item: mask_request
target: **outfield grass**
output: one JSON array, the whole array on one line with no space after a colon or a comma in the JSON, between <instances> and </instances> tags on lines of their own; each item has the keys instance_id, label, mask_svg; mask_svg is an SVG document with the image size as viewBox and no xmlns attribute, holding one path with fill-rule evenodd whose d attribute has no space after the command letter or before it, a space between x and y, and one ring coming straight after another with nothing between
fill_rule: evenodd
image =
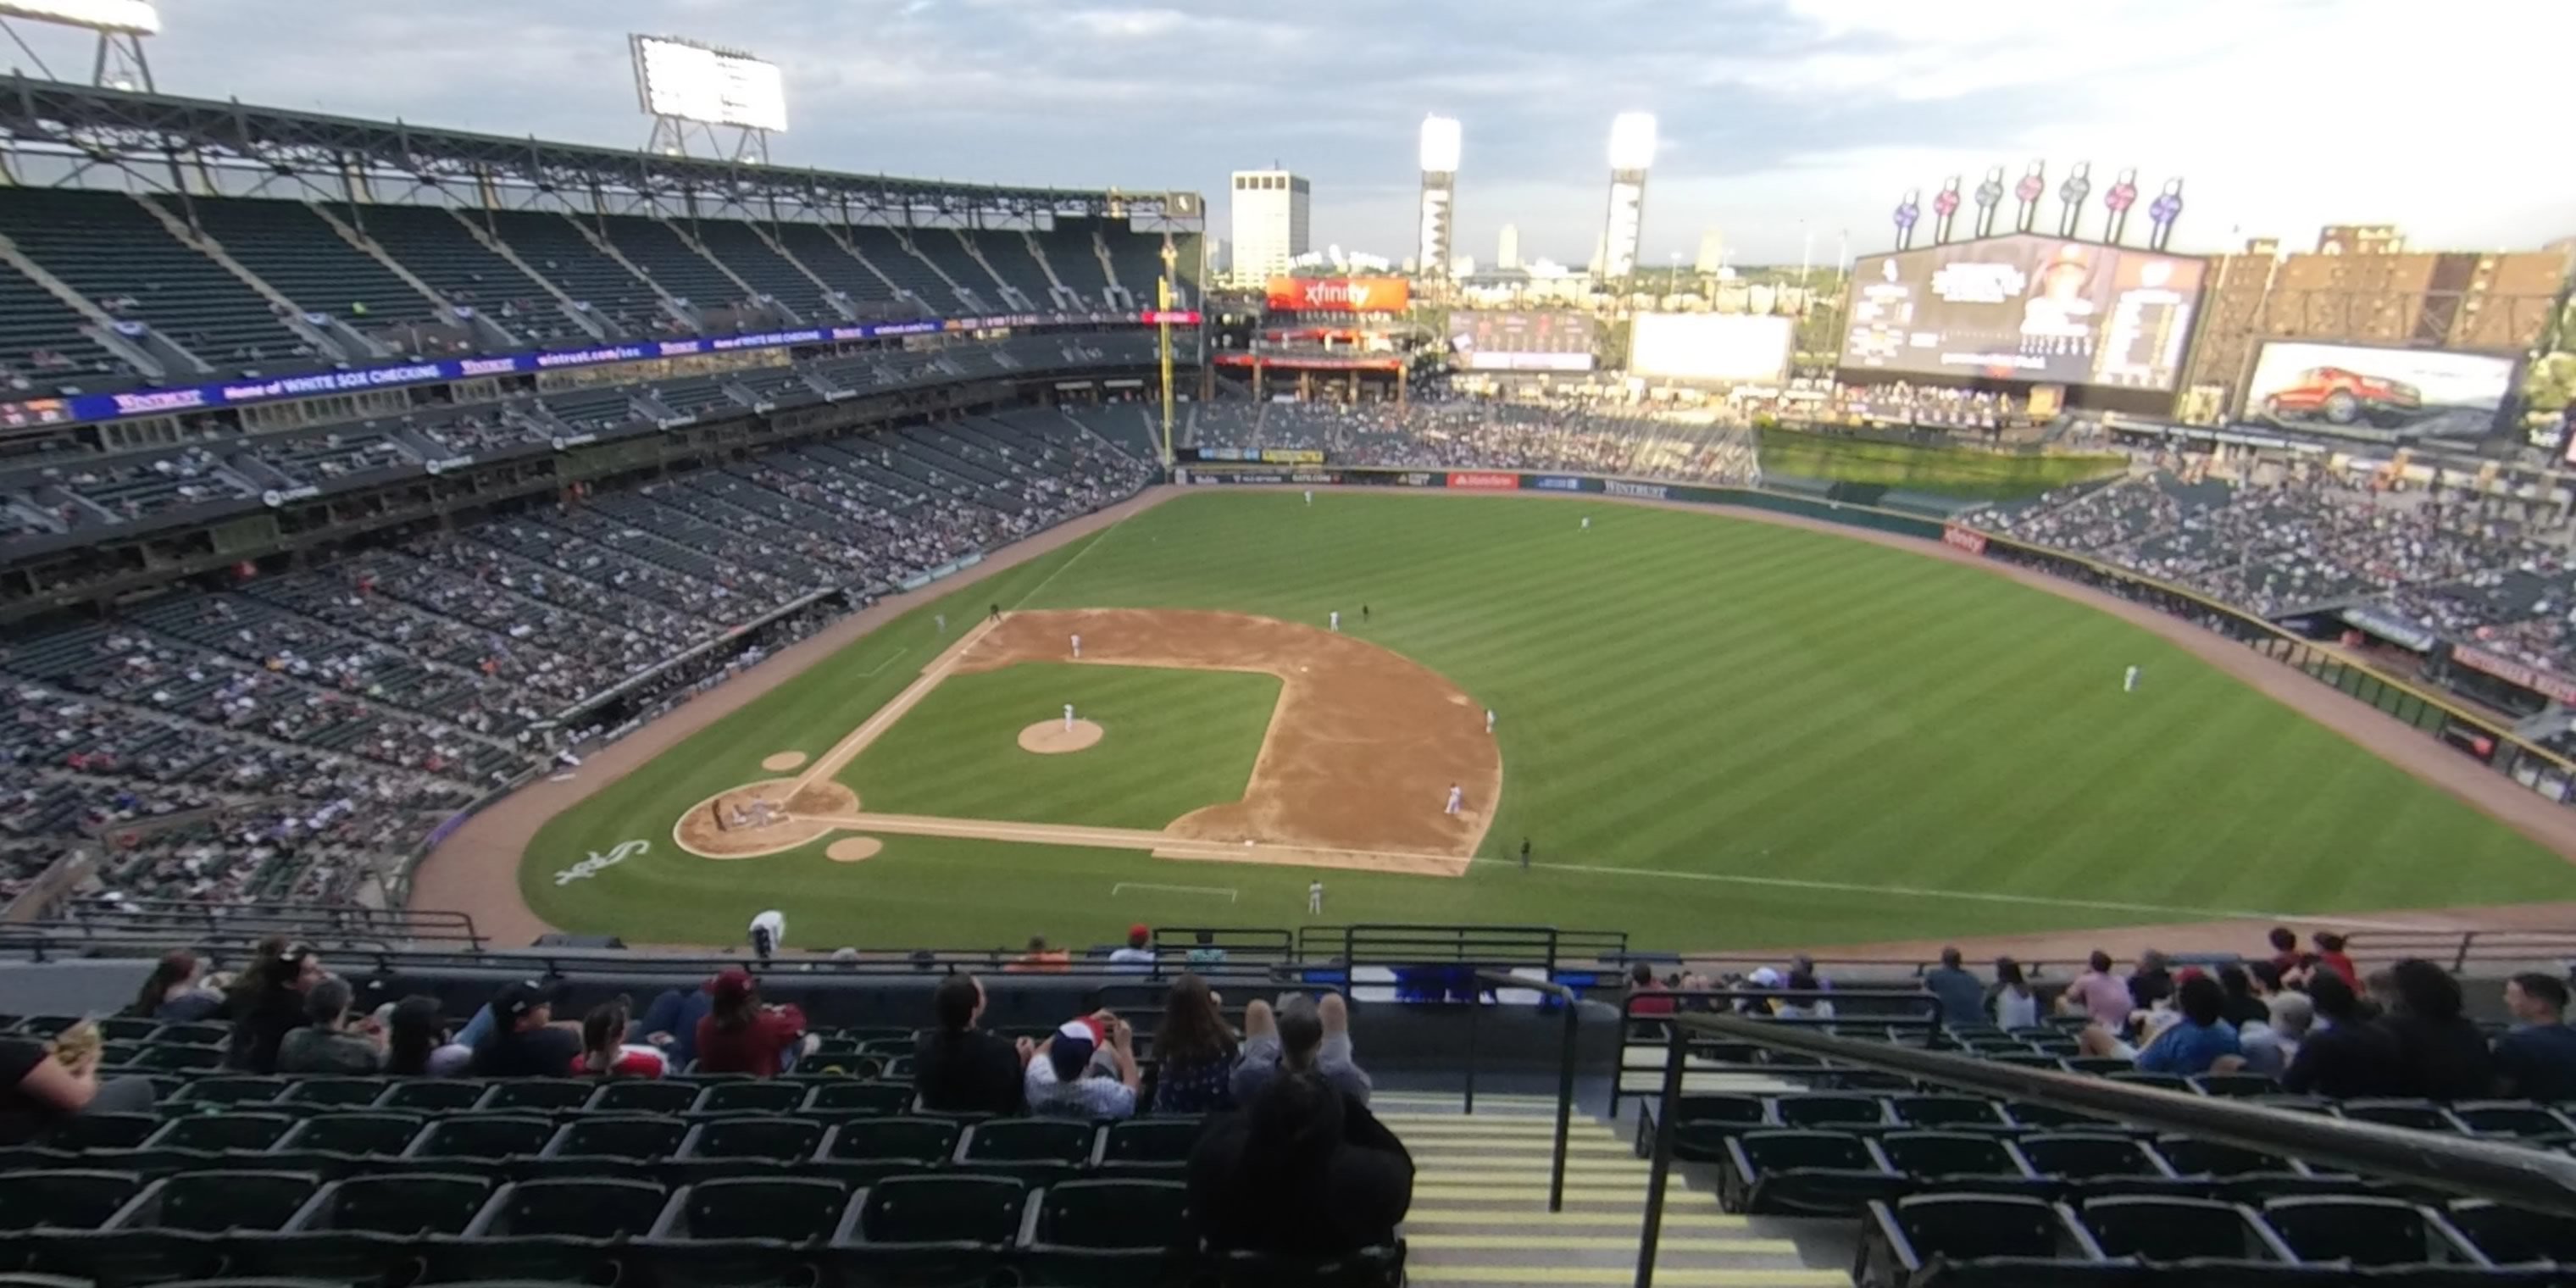
<instances>
[{"instance_id":1,"label":"outfield grass","mask_svg":"<svg viewBox=\"0 0 2576 1288\"><path fill-rule=\"evenodd\" d=\"M949 618L972 621L985 606L1225 608L1308 622L1370 603L1366 637L1435 668L1498 712L1507 783L1483 862L1464 880L1327 873L1326 921L1459 920L1626 928L1652 946L1745 947L2063 929L2235 913L2300 915L2576 897L2576 867L2153 636L2112 617L1991 574L1868 543L1711 514L1521 499L1334 493L1307 508L1295 493L1193 493L950 598ZM1068 944L1107 943L1128 923L1301 924L1308 870L1154 860L1142 854L889 836L877 859L836 866L815 847L776 858L717 864L675 852L667 836L675 812L723 787L761 777L760 758L789 747L819 753L912 679L942 642L922 609L851 647L557 818L534 843L521 882L535 910L560 926L650 942L731 942L760 907L792 909L798 943L1003 945L1037 932ZM652 852L559 888L552 874L631 837L651 840ZM1133 791L1135 765L1102 761L1101 792ZM1235 895L1121 891L1120 882L1208 887ZM1503 858L1530 836L1540 866L1525 873ZM2139 693L2120 691L2129 664L2145 670ZM1159 772L1186 778L1197 766L1165 757ZM863 779L868 805L892 805Z\"/></svg>"},{"instance_id":2,"label":"outfield grass","mask_svg":"<svg viewBox=\"0 0 2576 1288\"><path fill-rule=\"evenodd\" d=\"M1778 429L1758 430L1762 466L1765 472L1885 486L1964 499L2009 500L2035 496L2054 488L2118 472L2126 466L2123 457L2088 455L2019 456L1956 448L1923 447Z\"/></svg>"},{"instance_id":3,"label":"outfield grass","mask_svg":"<svg viewBox=\"0 0 2576 1288\"><path fill-rule=\"evenodd\" d=\"M1002 670L949 676L840 774L868 811L1138 829L1160 829L1192 810L1242 797L1282 687L1277 677L1254 673L1023 662ZM1016 737L1027 724L1059 717L1066 702L1105 730L1101 744L1080 753L1045 755L1020 750Z\"/></svg>"}]
</instances>

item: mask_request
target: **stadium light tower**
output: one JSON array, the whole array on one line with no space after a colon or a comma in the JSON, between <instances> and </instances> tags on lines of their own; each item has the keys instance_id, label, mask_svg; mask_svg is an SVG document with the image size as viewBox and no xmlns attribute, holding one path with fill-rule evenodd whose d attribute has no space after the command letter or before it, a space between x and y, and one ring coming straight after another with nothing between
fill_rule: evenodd
<instances>
[{"instance_id":1,"label":"stadium light tower","mask_svg":"<svg viewBox=\"0 0 2576 1288\"><path fill-rule=\"evenodd\" d=\"M97 36L91 84L98 87L153 92L157 89L144 50L144 38L161 32L161 18L152 0L0 0L0 30L15 40L18 34L8 26L11 18L85 29ZM38 60L38 68L50 77L53 73ZM19 47L34 56L22 39Z\"/></svg>"},{"instance_id":2,"label":"stadium light tower","mask_svg":"<svg viewBox=\"0 0 2576 1288\"><path fill-rule=\"evenodd\" d=\"M1647 178L1657 146L1657 118L1651 113L1631 112L1614 117L1609 142L1609 159L1612 172L1601 271L1605 280L1622 280L1633 274L1642 234L1642 208Z\"/></svg>"},{"instance_id":3,"label":"stadium light tower","mask_svg":"<svg viewBox=\"0 0 2576 1288\"><path fill-rule=\"evenodd\" d=\"M1461 157L1462 132L1459 120L1433 114L1424 120L1419 131L1419 156L1421 175L1417 260L1423 277L1447 276L1452 261L1455 181Z\"/></svg>"}]
</instances>

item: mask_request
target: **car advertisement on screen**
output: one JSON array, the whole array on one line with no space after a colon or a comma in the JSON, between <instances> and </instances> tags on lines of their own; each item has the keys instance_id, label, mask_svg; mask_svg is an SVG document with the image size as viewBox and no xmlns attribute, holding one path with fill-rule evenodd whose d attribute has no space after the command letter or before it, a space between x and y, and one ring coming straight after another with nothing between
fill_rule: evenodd
<instances>
[{"instance_id":1,"label":"car advertisement on screen","mask_svg":"<svg viewBox=\"0 0 2576 1288\"><path fill-rule=\"evenodd\" d=\"M1473 371L1544 371L1587 372L1595 367L1596 330L1592 317L1570 312L1500 312L1454 311L1449 316L1449 344L1460 368Z\"/></svg>"},{"instance_id":2,"label":"car advertisement on screen","mask_svg":"<svg viewBox=\"0 0 2576 1288\"><path fill-rule=\"evenodd\" d=\"M2517 363L2513 358L2438 350L2414 350L2293 341L2269 341L2263 346L2248 380L2244 418L2291 428L2394 431L2454 436L2476 436L2491 432L2515 382Z\"/></svg>"},{"instance_id":3,"label":"car advertisement on screen","mask_svg":"<svg viewBox=\"0 0 2576 1288\"><path fill-rule=\"evenodd\" d=\"M2196 259L2028 234L2016 234L1861 258L1855 263L1841 366L1850 369L2168 391L2178 381L2200 299L2206 264Z\"/></svg>"}]
</instances>

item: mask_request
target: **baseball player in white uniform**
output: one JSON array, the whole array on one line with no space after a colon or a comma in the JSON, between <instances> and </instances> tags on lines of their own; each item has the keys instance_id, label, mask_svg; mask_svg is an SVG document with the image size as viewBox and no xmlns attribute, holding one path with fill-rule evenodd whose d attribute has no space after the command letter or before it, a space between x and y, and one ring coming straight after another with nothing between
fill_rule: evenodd
<instances>
[{"instance_id":1,"label":"baseball player in white uniform","mask_svg":"<svg viewBox=\"0 0 2576 1288\"><path fill-rule=\"evenodd\" d=\"M1463 807L1463 789L1458 785L1453 783L1448 790L1444 810L1445 814L1454 816L1461 814Z\"/></svg>"},{"instance_id":2,"label":"baseball player in white uniform","mask_svg":"<svg viewBox=\"0 0 2576 1288\"><path fill-rule=\"evenodd\" d=\"M1339 632L1340 614L1338 610L1334 610L1329 613L1329 626L1332 631Z\"/></svg>"},{"instance_id":3,"label":"baseball player in white uniform","mask_svg":"<svg viewBox=\"0 0 2576 1288\"><path fill-rule=\"evenodd\" d=\"M1078 661L1082 655L1082 637L1076 632L1070 636L1071 656Z\"/></svg>"},{"instance_id":4,"label":"baseball player in white uniform","mask_svg":"<svg viewBox=\"0 0 2576 1288\"><path fill-rule=\"evenodd\" d=\"M1310 882L1308 893L1308 908L1310 915L1320 915L1323 907L1324 889L1323 883L1318 879Z\"/></svg>"},{"instance_id":5,"label":"baseball player in white uniform","mask_svg":"<svg viewBox=\"0 0 2576 1288\"><path fill-rule=\"evenodd\" d=\"M1493 709L1489 708L1485 712L1485 730L1489 736L1493 734L1496 726L1497 716Z\"/></svg>"},{"instance_id":6,"label":"baseball player in white uniform","mask_svg":"<svg viewBox=\"0 0 2576 1288\"><path fill-rule=\"evenodd\" d=\"M2140 667L2132 665L2126 668L2124 679L2124 692L2134 692L2137 688L2140 675Z\"/></svg>"},{"instance_id":7,"label":"baseball player in white uniform","mask_svg":"<svg viewBox=\"0 0 2576 1288\"><path fill-rule=\"evenodd\" d=\"M935 624L937 632L944 636L947 624L944 613L934 615Z\"/></svg>"},{"instance_id":8,"label":"baseball player in white uniform","mask_svg":"<svg viewBox=\"0 0 2576 1288\"><path fill-rule=\"evenodd\" d=\"M1070 734L1073 730L1075 719L1075 709L1073 704L1065 704L1063 708L1064 731Z\"/></svg>"},{"instance_id":9,"label":"baseball player in white uniform","mask_svg":"<svg viewBox=\"0 0 2576 1288\"><path fill-rule=\"evenodd\" d=\"M1586 515L1581 518L1581 530L1588 531L1591 525L1591 521L1590 516Z\"/></svg>"},{"instance_id":10,"label":"baseball player in white uniform","mask_svg":"<svg viewBox=\"0 0 2576 1288\"><path fill-rule=\"evenodd\" d=\"M1315 495L1311 489L1306 489L1303 494L1304 498L1304 503L1309 507L1311 507Z\"/></svg>"}]
</instances>

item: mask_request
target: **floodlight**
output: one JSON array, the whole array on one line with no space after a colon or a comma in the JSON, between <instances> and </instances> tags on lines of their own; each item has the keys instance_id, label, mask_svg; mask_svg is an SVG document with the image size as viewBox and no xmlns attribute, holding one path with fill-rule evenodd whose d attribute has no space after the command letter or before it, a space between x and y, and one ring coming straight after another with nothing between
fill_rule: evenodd
<instances>
[{"instance_id":1,"label":"floodlight","mask_svg":"<svg viewBox=\"0 0 2576 1288\"><path fill-rule=\"evenodd\" d=\"M1420 169L1432 173L1454 173L1460 165L1462 146L1462 131L1460 122L1454 118L1432 115L1426 117L1420 128L1419 139Z\"/></svg>"},{"instance_id":2,"label":"floodlight","mask_svg":"<svg viewBox=\"0 0 2576 1288\"><path fill-rule=\"evenodd\" d=\"M161 19L151 0L0 0L0 17L16 17L88 28L102 32L156 36L161 30Z\"/></svg>"},{"instance_id":3,"label":"floodlight","mask_svg":"<svg viewBox=\"0 0 2576 1288\"><path fill-rule=\"evenodd\" d=\"M1619 114L1613 121L1609 144L1609 160L1613 171L1641 171L1651 167L1657 147L1657 118L1651 113L1632 112Z\"/></svg>"}]
</instances>

